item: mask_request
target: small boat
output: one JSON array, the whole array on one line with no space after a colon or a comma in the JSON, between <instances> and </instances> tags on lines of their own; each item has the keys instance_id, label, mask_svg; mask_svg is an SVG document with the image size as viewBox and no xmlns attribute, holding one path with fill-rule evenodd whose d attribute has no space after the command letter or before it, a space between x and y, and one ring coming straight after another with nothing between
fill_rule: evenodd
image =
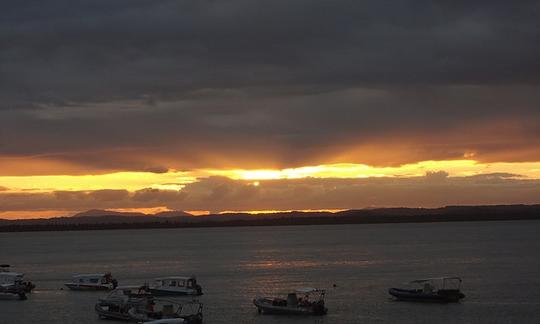
<instances>
[{"instance_id":1,"label":"small boat","mask_svg":"<svg viewBox=\"0 0 540 324\"><path fill-rule=\"evenodd\" d=\"M31 292L36 286L31 282L24 281L24 274L10 271L10 266L6 264L2 264L0 267L0 295L4 298L15 297L21 300L26 299L26 294Z\"/></svg>"},{"instance_id":2,"label":"small boat","mask_svg":"<svg viewBox=\"0 0 540 324\"><path fill-rule=\"evenodd\" d=\"M110 290L115 289L118 285L117 280L112 277L111 273L106 273L104 274L81 274L73 276L72 282L63 284L67 287L72 290Z\"/></svg>"},{"instance_id":3,"label":"small boat","mask_svg":"<svg viewBox=\"0 0 540 324\"><path fill-rule=\"evenodd\" d=\"M259 297L254 299L253 302L257 308L259 313L268 314L299 315L324 315L328 312L324 302L325 290L313 288L302 288L288 294L286 299L275 297Z\"/></svg>"},{"instance_id":4,"label":"small boat","mask_svg":"<svg viewBox=\"0 0 540 324\"><path fill-rule=\"evenodd\" d=\"M414 287L410 288L389 288L389 294L393 296L398 300L406 301L425 302L438 302L442 303L453 302L458 302L466 296L461 292L460 288L462 281L462 279L458 277L443 277L439 278L432 278L415 280L408 283Z\"/></svg>"},{"instance_id":5,"label":"small boat","mask_svg":"<svg viewBox=\"0 0 540 324\"><path fill-rule=\"evenodd\" d=\"M152 294L159 296L189 295L195 296L202 295L202 287L198 285L195 276L172 276L170 277L166 277L158 278L154 280L154 284L150 286L150 290Z\"/></svg>"},{"instance_id":6,"label":"small boat","mask_svg":"<svg viewBox=\"0 0 540 324\"><path fill-rule=\"evenodd\" d=\"M118 287L111 292L104 298L100 298L95 305L95 310L100 318L124 320L129 321L131 318L127 311L134 307L143 306L148 304L148 300L153 298L151 294L147 291L145 286L127 286L123 287Z\"/></svg>"},{"instance_id":7,"label":"small boat","mask_svg":"<svg viewBox=\"0 0 540 324\"><path fill-rule=\"evenodd\" d=\"M149 322L153 323L159 321L159 323L175 323L198 324L202 324L203 318L202 310L203 308L203 304L197 301L193 301L184 303L163 299L159 299L148 299L147 304L143 306L141 305L131 308L128 312L132 321L140 323L145 323Z\"/></svg>"}]
</instances>

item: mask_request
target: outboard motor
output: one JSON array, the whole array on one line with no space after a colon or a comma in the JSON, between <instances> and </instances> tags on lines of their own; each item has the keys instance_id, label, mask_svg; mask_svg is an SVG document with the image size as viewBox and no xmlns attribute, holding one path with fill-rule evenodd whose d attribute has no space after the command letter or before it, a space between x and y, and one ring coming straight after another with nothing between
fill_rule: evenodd
<instances>
[{"instance_id":1,"label":"outboard motor","mask_svg":"<svg viewBox=\"0 0 540 324\"><path fill-rule=\"evenodd\" d=\"M23 288L26 293L30 293L36 286L33 283L29 281L30 282L24 282L23 284Z\"/></svg>"},{"instance_id":2,"label":"outboard motor","mask_svg":"<svg viewBox=\"0 0 540 324\"><path fill-rule=\"evenodd\" d=\"M290 307L297 307L298 305L298 299L296 293L289 293L287 297L287 306Z\"/></svg>"}]
</instances>

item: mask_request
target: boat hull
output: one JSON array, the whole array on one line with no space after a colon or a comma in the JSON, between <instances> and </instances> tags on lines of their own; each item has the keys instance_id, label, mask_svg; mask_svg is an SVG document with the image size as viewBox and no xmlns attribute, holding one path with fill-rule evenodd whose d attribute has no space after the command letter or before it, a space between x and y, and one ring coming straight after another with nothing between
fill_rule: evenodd
<instances>
[{"instance_id":1,"label":"boat hull","mask_svg":"<svg viewBox=\"0 0 540 324\"><path fill-rule=\"evenodd\" d=\"M411 289L389 288L389 294L393 296L398 300L405 301L417 302L440 303L458 302L466 296L458 290L440 290L434 293L425 293L420 290L415 289Z\"/></svg>"},{"instance_id":2,"label":"boat hull","mask_svg":"<svg viewBox=\"0 0 540 324\"><path fill-rule=\"evenodd\" d=\"M125 311L118 309L111 310L110 306L106 305L95 304L95 310L98 315L100 318L115 319L119 320L130 321L131 319L127 311Z\"/></svg>"},{"instance_id":3,"label":"boat hull","mask_svg":"<svg viewBox=\"0 0 540 324\"><path fill-rule=\"evenodd\" d=\"M317 305L318 306L304 307L299 306L295 307L281 306L276 306L261 300L256 299L252 301L257 308L259 312L264 314L285 315L325 315L328 309L323 306Z\"/></svg>"},{"instance_id":4,"label":"boat hull","mask_svg":"<svg viewBox=\"0 0 540 324\"><path fill-rule=\"evenodd\" d=\"M25 300L27 299L26 292L26 290L21 286L17 285L13 284L15 285L0 285L0 299L8 299Z\"/></svg>"},{"instance_id":5,"label":"boat hull","mask_svg":"<svg viewBox=\"0 0 540 324\"><path fill-rule=\"evenodd\" d=\"M26 300L27 298L26 294L24 292L20 293L2 292L0 292L0 300Z\"/></svg>"},{"instance_id":6,"label":"boat hull","mask_svg":"<svg viewBox=\"0 0 540 324\"><path fill-rule=\"evenodd\" d=\"M100 291L111 290L113 289L111 285L98 285L84 284L70 283L66 283L65 286L71 290L84 291Z\"/></svg>"}]
</instances>

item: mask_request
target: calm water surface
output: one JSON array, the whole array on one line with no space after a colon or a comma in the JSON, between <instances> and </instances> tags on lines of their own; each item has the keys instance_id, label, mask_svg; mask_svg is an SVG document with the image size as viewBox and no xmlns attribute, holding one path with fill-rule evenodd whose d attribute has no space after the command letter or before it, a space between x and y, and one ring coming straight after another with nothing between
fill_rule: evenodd
<instances>
[{"instance_id":1,"label":"calm water surface","mask_svg":"<svg viewBox=\"0 0 540 324\"><path fill-rule=\"evenodd\" d=\"M453 223L266 227L179 229L19 233L0 233L0 263L12 264L14 270L26 273L26 277L38 286L26 301L0 300L0 323L115 323L98 319L93 309L94 302L105 293L61 290L62 284L73 274L111 271L121 285L140 284L155 277L180 274L196 274L205 294L200 299L204 304L205 323L491 323L540 323L540 221L535 221ZM290 287L312 286L327 288L328 315L320 318L281 317L258 314L251 301L254 296L286 292ZM388 297L387 288L412 279L441 275L460 275L464 280L465 301L459 304L438 305L395 302Z\"/></svg>"}]
</instances>

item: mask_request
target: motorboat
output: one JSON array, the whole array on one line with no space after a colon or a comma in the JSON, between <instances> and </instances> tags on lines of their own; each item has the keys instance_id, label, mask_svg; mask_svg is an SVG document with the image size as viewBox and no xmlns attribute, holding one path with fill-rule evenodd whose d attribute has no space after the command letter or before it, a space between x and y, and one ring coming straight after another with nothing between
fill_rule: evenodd
<instances>
[{"instance_id":1,"label":"motorboat","mask_svg":"<svg viewBox=\"0 0 540 324\"><path fill-rule=\"evenodd\" d=\"M409 283L410 288L389 288L389 294L393 296L398 300L406 301L425 302L439 302L443 303L452 302L458 302L466 296L460 291L462 280L460 277L443 277L439 278L431 278L415 280L410 282Z\"/></svg>"},{"instance_id":2,"label":"motorboat","mask_svg":"<svg viewBox=\"0 0 540 324\"><path fill-rule=\"evenodd\" d=\"M36 286L31 282L24 281L24 274L10 271L10 266L6 264L2 264L0 267L0 295L4 298L15 297L22 300L26 299L26 294L31 292Z\"/></svg>"},{"instance_id":3,"label":"motorboat","mask_svg":"<svg viewBox=\"0 0 540 324\"><path fill-rule=\"evenodd\" d=\"M253 302L257 308L259 313L268 314L299 315L324 315L328 312L324 302L325 290L314 288L301 288L289 293L288 293L286 299L278 297L259 297L254 299Z\"/></svg>"},{"instance_id":4,"label":"motorboat","mask_svg":"<svg viewBox=\"0 0 540 324\"><path fill-rule=\"evenodd\" d=\"M115 289L118 285L117 280L113 278L110 272L102 274L82 274L76 275L72 277L72 281L64 284L67 287L72 290L110 290Z\"/></svg>"},{"instance_id":5,"label":"motorboat","mask_svg":"<svg viewBox=\"0 0 540 324\"><path fill-rule=\"evenodd\" d=\"M193 276L173 276L169 277L164 277L155 279L153 284L149 288L152 294L159 296L189 295L195 296L202 295L202 288L197 282L196 278Z\"/></svg>"},{"instance_id":6,"label":"motorboat","mask_svg":"<svg viewBox=\"0 0 540 324\"><path fill-rule=\"evenodd\" d=\"M145 286L126 286L122 287L118 287L111 292L104 298L100 298L95 305L95 310L100 318L124 320L129 321L131 318L128 312L132 307L146 306L153 297L148 290L147 291Z\"/></svg>"},{"instance_id":7,"label":"motorboat","mask_svg":"<svg viewBox=\"0 0 540 324\"><path fill-rule=\"evenodd\" d=\"M197 301L193 301L181 303L169 300L156 298L154 299L148 299L146 305L139 305L131 308L128 312L132 321L143 323L158 321L162 321L158 323L178 323L174 320L183 320L179 323L194 324L202 324L203 318L203 304Z\"/></svg>"}]
</instances>

